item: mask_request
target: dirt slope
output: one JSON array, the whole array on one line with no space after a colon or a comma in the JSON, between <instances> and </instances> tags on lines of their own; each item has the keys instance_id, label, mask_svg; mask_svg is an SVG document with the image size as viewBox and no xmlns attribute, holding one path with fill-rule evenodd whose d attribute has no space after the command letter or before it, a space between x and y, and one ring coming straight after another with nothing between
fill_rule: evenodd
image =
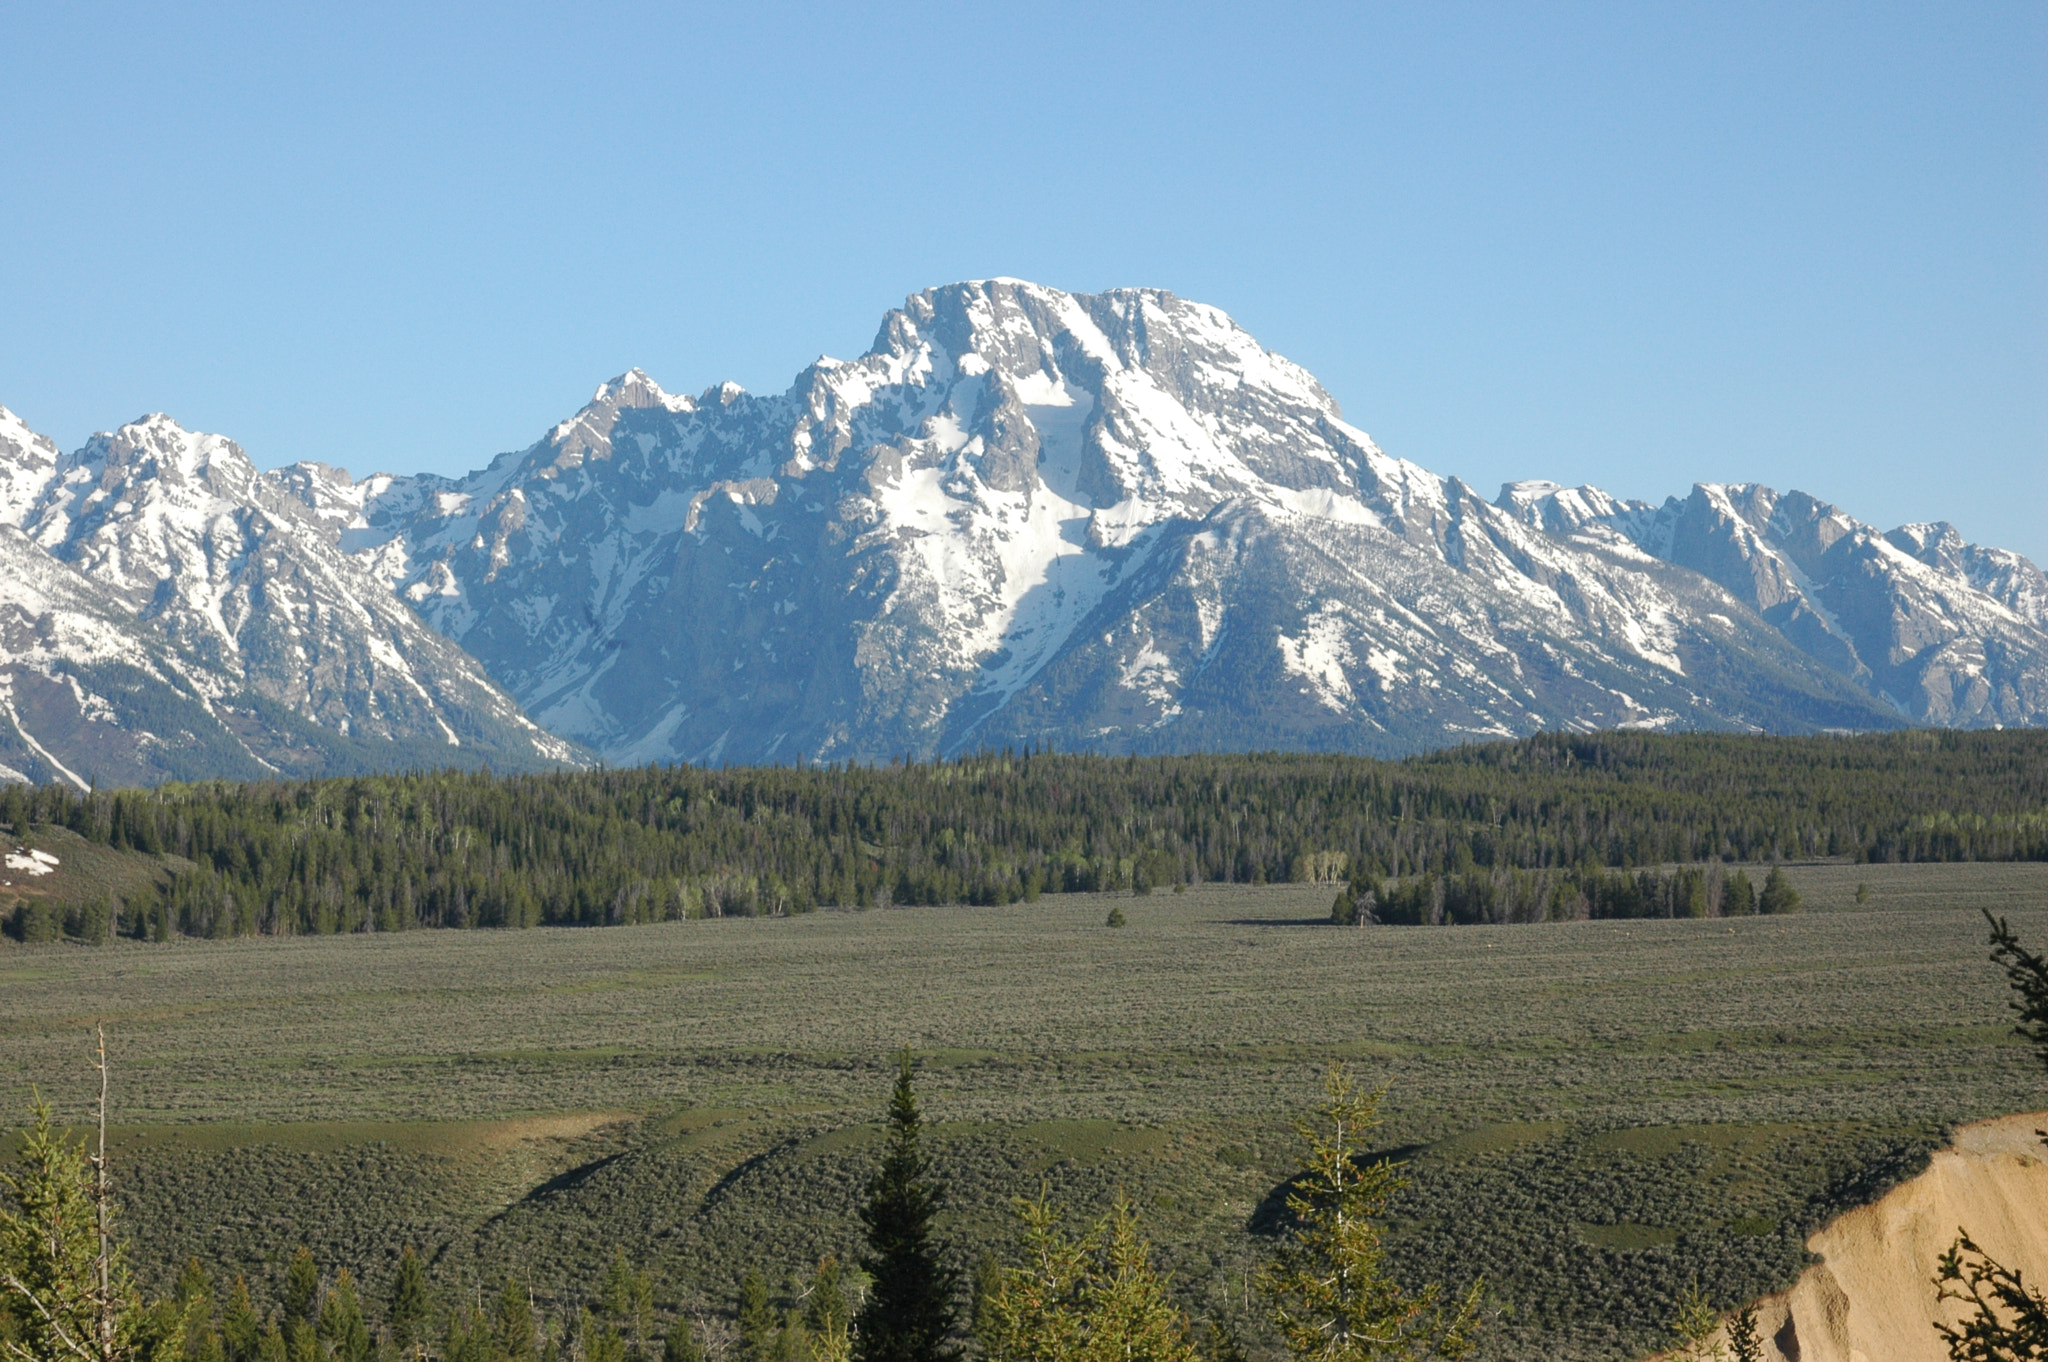
<instances>
[{"instance_id":1,"label":"dirt slope","mask_svg":"<svg viewBox=\"0 0 2048 1362\"><path fill-rule=\"evenodd\" d=\"M1931 1280L1937 1259L1964 1227L1989 1254L2034 1282L2048 1281L2048 1154L2035 1131L2048 1127L2048 1112L2008 1116L1962 1128L1950 1148L1935 1155L1926 1171L1872 1204L1842 1216L1807 1241L1825 1261L1808 1269L1789 1292L1758 1302L1759 1321L1771 1343L1765 1357L1780 1362L1946 1362L1947 1351L1931 1325L1937 1316L1936 1292Z\"/></svg>"}]
</instances>

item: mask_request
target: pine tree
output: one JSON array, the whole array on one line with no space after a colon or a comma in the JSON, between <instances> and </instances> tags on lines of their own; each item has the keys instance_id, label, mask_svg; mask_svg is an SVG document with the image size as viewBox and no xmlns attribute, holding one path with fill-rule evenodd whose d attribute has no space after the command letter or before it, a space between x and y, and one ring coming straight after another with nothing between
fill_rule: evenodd
<instances>
[{"instance_id":1,"label":"pine tree","mask_svg":"<svg viewBox=\"0 0 2048 1362\"><path fill-rule=\"evenodd\" d=\"M2024 1282L2022 1274L1991 1257L1965 1232L1940 1259L1935 1280L1939 1300L1958 1302L1970 1313L1957 1323L1935 1325L1956 1362L1995 1362L2048 1357L2048 1297ZM2005 920L1985 912L1991 927L1992 959L2004 969L2015 996L2009 1004L2019 1017L2015 1032L2033 1042L2039 1062L2048 1067L2048 959L2023 947Z\"/></svg>"},{"instance_id":2,"label":"pine tree","mask_svg":"<svg viewBox=\"0 0 2048 1362\"><path fill-rule=\"evenodd\" d=\"M662 1362L704 1362L704 1351L696 1339L692 1323L688 1317L679 1315L672 1324L664 1339Z\"/></svg>"},{"instance_id":3,"label":"pine tree","mask_svg":"<svg viewBox=\"0 0 2048 1362\"><path fill-rule=\"evenodd\" d=\"M1678 1311L1668 1326L1677 1337L1678 1346L1668 1354L1676 1362L1718 1362L1721 1350L1714 1344L1714 1336L1719 1330L1719 1319L1708 1300L1701 1291L1696 1276L1680 1299Z\"/></svg>"},{"instance_id":4,"label":"pine tree","mask_svg":"<svg viewBox=\"0 0 2048 1362\"><path fill-rule=\"evenodd\" d=\"M757 1269L750 1269L743 1278L737 1321L742 1362L768 1362L773 1346L776 1322L765 1276Z\"/></svg>"},{"instance_id":5,"label":"pine tree","mask_svg":"<svg viewBox=\"0 0 2048 1362\"><path fill-rule=\"evenodd\" d=\"M598 1309L606 1323L631 1340L635 1353L645 1353L648 1334L652 1326L652 1283L648 1274L634 1271L623 1249L618 1248L597 1290Z\"/></svg>"},{"instance_id":6,"label":"pine tree","mask_svg":"<svg viewBox=\"0 0 2048 1362\"><path fill-rule=\"evenodd\" d=\"M1291 1353L1303 1362L1365 1362L1369 1359L1456 1358L1468 1355L1482 1288L1477 1283L1457 1302L1447 1302L1439 1283L1409 1294L1388 1274L1380 1232L1373 1222L1403 1183L1387 1160L1363 1166L1364 1138L1380 1121L1376 1111L1383 1091L1362 1089L1341 1065L1332 1064L1325 1079L1323 1106L1296 1126L1307 1147L1307 1168L1286 1196L1293 1223L1261 1280L1274 1303L1276 1324Z\"/></svg>"},{"instance_id":7,"label":"pine tree","mask_svg":"<svg viewBox=\"0 0 2048 1362\"><path fill-rule=\"evenodd\" d=\"M1792 886L1780 867L1774 865L1768 875L1763 889L1758 899L1758 912L1769 915L1793 913L1798 911L1801 905L1801 896Z\"/></svg>"},{"instance_id":8,"label":"pine tree","mask_svg":"<svg viewBox=\"0 0 2048 1362\"><path fill-rule=\"evenodd\" d=\"M222 1316L221 1330L227 1362L259 1362L259 1348L262 1336L262 1325L253 1305L245 1277L238 1276Z\"/></svg>"},{"instance_id":9,"label":"pine tree","mask_svg":"<svg viewBox=\"0 0 2048 1362\"><path fill-rule=\"evenodd\" d=\"M1198 1355L1185 1317L1172 1305L1167 1283L1151 1266L1149 1246L1138 1233L1135 1210L1120 1196L1109 1213L1076 1238L1059 1227L1059 1217L1042 1192L1038 1200L1017 1202L1025 1264L1013 1269L996 1269L983 1288L978 1334L989 1362L1194 1362Z\"/></svg>"},{"instance_id":10,"label":"pine tree","mask_svg":"<svg viewBox=\"0 0 2048 1362\"><path fill-rule=\"evenodd\" d=\"M180 1337L179 1362L227 1362L222 1337L215 1323L215 1306L212 1282L196 1257L191 1257L182 1272L174 1289L173 1301L181 1314L177 1328Z\"/></svg>"},{"instance_id":11,"label":"pine tree","mask_svg":"<svg viewBox=\"0 0 2048 1362\"><path fill-rule=\"evenodd\" d=\"M903 1052L888 1113L888 1140L881 1169L869 1186L867 1202L860 1211L870 1250L861 1263L872 1279L872 1289L856 1320L853 1353L858 1362L950 1362L961 1354L954 1335L956 1272L945 1264L943 1248L935 1236L932 1221L945 1196L921 1144L922 1119L913 1089L911 1056Z\"/></svg>"},{"instance_id":12,"label":"pine tree","mask_svg":"<svg viewBox=\"0 0 2048 1362\"><path fill-rule=\"evenodd\" d=\"M309 1249L302 1244L295 1252L288 1266L283 1301L283 1332L288 1357L292 1362L319 1361L314 1331L320 1309L320 1288L318 1267Z\"/></svg>"},{"instance_id":13,"label":"pine tree","mask_svg":"<svg viewBox=\"0 0 2048 1362\"><path fill-rule=\"evenodd\" d=\"M577 1333L582 1344L584 1362L624 1362L627 1351L625 1337L611 1322L596 1319L587 1307L580 1314Z\"/></svg>"},{"instance_id":14,"label":"pine tree","mask_svg":"<svg viewBox=\"0 0 2048 1362\"><path fill-rule=\"evenodd\" d=\"M373 1348L350 1271L344 1267L337 1274L334 1286L321 1303L316 1331L318 1339L325 1344L330 1362L370 1362Z\"/></svg>"},{"instance_id":15,"label":"pine tree","mask_svg":"<svg viewBox=\"0 0 2048 1362\"><path fill-rule=\"evenodd\" d=\"M1058 1215L1042 1190L1036 1201L1019 1200L1013 1204L1021 1222L1020 1243L1025 1261L1020 1267L1000 1269L987 1289L977 1331L989 1362L1069 1362L1082 1356L1087 1336L1083 1308L1089 1264L1095 1246L1088 1237L1074 1238L1060 1228Z\"/></svg>"},{"instance_id":16,"label":"pine tree","mask_svg":"<svg viewBox=\"0 0 2048 1362\"><path fill-rule=\"evenodd\" d=\"M1754 887L1744 871L1738 869L1725 885L1722 906L1722 916L1729 917L1754 915L1756 911L1756 900Z\"/></svg>"},{"instance_id":17,"label":"pine tree","mask_svg":"<svg viewBox=\"0 0 2048 1362\"><path fill-rule=\"evenodd\" d=\"M1086 1293L1091 1362L1195 1362L1198 1356L1185 1316L1171 1304L1167 1283L1151 1266L1148 1244L1138 1234L1135 1210L1120 1196L1098 1229L1102 1242L1100 1262Z\"/></svg>"},{"instance_id":18,"label":"pine tree","mask_svg":"<svg viewBox=\"0 0 2048 1362\"><path fill-rule=\"evenodd\" d=\"M537 1327L529 1293L508 1276L497 1300L492 1323L495 1344L494 1357L505 1362L534 1362L538 1351Z\"/></svg>"},{"instance_id":19,"label":"pine tree","mask_svg":"<svg viewBox=\"0 0 2048 1362\"><path fill-rule=\"evenodd\" d=\"M392 1283L386 1315L393 1342L401 1353L416 1353L425 1344L425 1329L433 1311L423 1263L413 1248L408 1245L403 1251Z\"/></svg>"},{"instance_id":20,"label":"pine tree","mask_svg":"<svg viewBox=\"0 0 2048 1362\"><path fill-rule=\"evenodd\" d=\"M1733 1362L1764 1362L1763 1343L1754 1306L1745 1306L1728 1325L1728 1338L1733 1351Z\"/></svg>"},{"instance_id":21,"label":"pine tree","mask_svg":"<svg viewBox=\"0 0 2048 1362\"><path fill-rule=\"evenodd\" d=\"M842 1270L836 1256L829 1255L820 1261L804 1298L803 1319L811 1362L847 1362L851 1355L851 1318L842 1282Z\"/></svg>"},{"instance_id":22,"label":"pine tree","mask_svg":"<svg viewBox=\"0 0 2048 1362\"><path fill-rule=\"evenodd\" d=\"M466 1303L448 1311L441 1349L441 1362L487 1362L489 1355L489 1325L474 1304Z\"/></svg>"},{"instance_id":23,"label":"pine tree","mask_svg":"<svg viewBox=\"0 0 2048 1362\"><path fill-rule=\"evenodd\" d=\"M994 1356L996 1321L992 1308L1005 1282L1005 1269L1000 1259L993 1252L984 1252L977 1261L973 1272L969 1331L983 1357Z\"/></svg>"},{"instance_id":24,"label":"pine tree","mask_svg":"<svg viewBox=\"0 0 2048 1362\"><path fill-rule=\"evenodd\" d=\"M811 1362L811 1347L807 1330L800 1312L793 1310L785 1315L779 1328L775 1333L770 1352L770 1362Z\"/></svg>"},{"instance_id":25,"label":"pine tree","mask_svg":"<svg viewBox=\"0 0 2048 1362\"><path fill-rule=\"evenodd\" d=\"M49 1106L38 1099L13 1171L0 1175L0 1190L11 1205L0 1204L0 1293L15 1321L16 1336L5 1343L6 1354L22 1362L116 1362L127 1353L138 1319L118 1245L110 1235L111 1209L83 1141L72 1142L55 1127Z\"/></svg>"}]
</instances>

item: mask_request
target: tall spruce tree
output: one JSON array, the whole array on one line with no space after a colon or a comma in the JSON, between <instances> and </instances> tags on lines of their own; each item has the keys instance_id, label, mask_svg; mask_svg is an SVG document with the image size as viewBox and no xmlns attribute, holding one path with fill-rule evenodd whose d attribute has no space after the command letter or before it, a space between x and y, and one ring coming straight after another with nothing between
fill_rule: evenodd
<instances>
[{"instance_id":1,"label":"tall spruce tree","mask_svg":"<svg viewBox=\"0 0 2048 1362\"><path fill-rule=\"evenodd\" d=\"M861 1263L872 1279L872 1288L855 1321L853 1356L857 1362L952 1362L962 1351L955 1337L957 1272L944 1263L944 1247L934 1234L933 1219L944 1198L944 1187L935 1178L921 1143L922 1120L914 1091L911 1055L902 1053L888 1115L888 1139L882 1167L868 1189L868 1199L860 1212L870 1250Z\"/></svg>"}]
</instances>

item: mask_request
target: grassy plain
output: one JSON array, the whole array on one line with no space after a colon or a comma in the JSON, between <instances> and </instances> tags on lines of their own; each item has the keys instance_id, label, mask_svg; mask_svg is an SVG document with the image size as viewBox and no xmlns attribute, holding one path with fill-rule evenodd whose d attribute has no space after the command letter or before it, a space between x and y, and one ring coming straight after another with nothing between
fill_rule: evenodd
<instances>
[{"instance_id":1,"label":"grassy plain","mask_svg":"<svg viewBox=\"0 0 2048 1362\"><path fill-rule=\"evenodd\" d=\"M1121 901L1130 925L1107 929L1102 897L1054 897L1008 908L925 908L609 928L0 949L0 1105L22 1112L33 1083L71 1119L85 1113L89 1026L107 1021L116 1055L116 1118L138 1268L160 1284L186 1254L268 1284L299 1241L379 1288L402 1244L428 1249L444 1292L519 1277L558 1305L586 1287L617 1244L653 1269L665 1308L722 1309L749 1263L778 1278L857 1241L852 1211L868 1169L892 1051L916 1048L965 1254L1005 1241L1004 1200L1039 1185L1091 1210L1120 1188L1135 1196L1193 1309L1243 1312L1246 1280L1293 1157L1288 1119L1312 1100L1319 1066L1336 1057L1389 1084L1384 1145L1413 1161L1394 1229L1404 1271L1460 1279L1483 1271L1507 1310L1494 1334L1498 1356L1617 1358L1654 1347L1671 1298L1691 1278L1729 1302L1796 1274L1807 1229L1903 1175L1949 1123L2045 1105L2038 1067L2013 1036L1978 906L2009 915L2026 939L2048 939L2048 865L1796 866L1809 911L1793 918L1345 930L1324 925L1331 887L1208 887Z\"/></svg>"}]
</instances>

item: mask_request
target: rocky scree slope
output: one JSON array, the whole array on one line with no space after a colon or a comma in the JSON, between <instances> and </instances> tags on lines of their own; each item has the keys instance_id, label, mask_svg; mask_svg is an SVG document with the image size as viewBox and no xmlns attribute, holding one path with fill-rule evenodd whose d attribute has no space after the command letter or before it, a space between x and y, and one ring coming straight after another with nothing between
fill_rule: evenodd
<instances>
[{"instance_id":1,"label":"rocky scree slope","mask_svg":"<svg viewBox=\"0 0 2048 1362\"><path fill-rule=\"evenodd\" d=\"M1624 725L1805 731L1929 722L2040 722L2043 699L2023 686L2003 709L1942 709L1847 664L1745 583L1616 526L1657 513L1584 492L1610 511L1565 524L1562 490L1511 489L1496 501L1379 450L1304 370L1265 350L1220 311L1151 289L1074 295L1010 279L930 289L886 317L867 355L813 363L785 394L757 397L728 384L694 397L670 395L637 370L601 386L588 406L533 445L465 478L350 478L311 464L281 475L347 550L488 668L542 725L617 762L922 757L1023 741L1121 752L1282 746L1389 754L1546 728ZM1985 587L1923 562L1956 601L2027 592L2031 564L1958 544L1946 551ZM2048 659L2048 633L2017 616L1997 641L2023 673Z\"/></svg>"},{"instance_id":2,"label":"rocky scree slope","mask_svg":"<svg viewBox=\"0 0 2048 1362\"><path fill-rule=\"evenodd\" d=\"M106 784L147 784L166 779L332 773L406 765L490 764L537 767L577 760L575 748L538 729L473 660L425 625L329 536L278 476L258 472L240 448L222 437L190 433L162 415L131 423L67 456L0 407L0 777Z\"/></svg>"}]
</instances>

